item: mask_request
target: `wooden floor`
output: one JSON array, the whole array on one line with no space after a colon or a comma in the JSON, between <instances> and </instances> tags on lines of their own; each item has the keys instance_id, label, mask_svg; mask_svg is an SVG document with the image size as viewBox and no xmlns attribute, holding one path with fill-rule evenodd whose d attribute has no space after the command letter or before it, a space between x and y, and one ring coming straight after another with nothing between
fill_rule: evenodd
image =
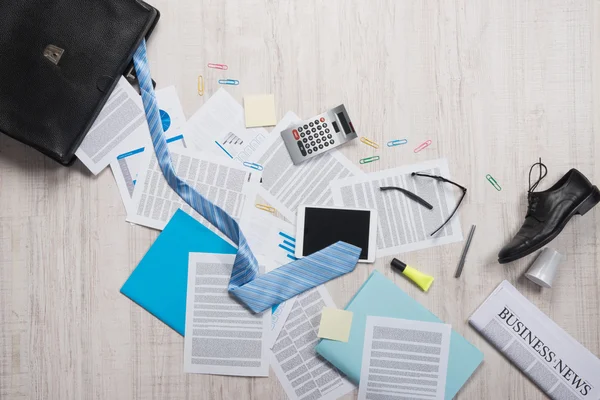
<instances>
[{"instance_id":1,"label":"wooden floor","mask_svg":"<svg viewBox=\"0 0 600 400\"><path fill-rule=\"evenodd\" d=\"M600 233L600 208L573 220L550 246L567 255L552 289L541 290L521 277L533 257L506 265L496 263L498 249L516 232L525 214L528 169L540 156L550 172L540 187L547 187L574 166L600 184L600 27L600 2L588 0L372 0L289 1L153 0L163 15L149 45L153 77L161 87L175 84L188 117L218 89L217 78L239 78L240 85L226 89L240 101L245 94L274 93L280 118L290 109L307 118L341 102L346 104L360 133L379 143L406 137L410 144L401 148L375 150L362 144L342 150L353 161L379 154L381 161L360 167L368 172L446 156L453 178L469 188L460 216L465 236L473 223L478 229L461 279L453 277L463 242L401 255L402 259L436 276L436 282L426 295L390 270L388 257L372 265L361 265L352 273L327 285L337 305L343 307L375 267L486 353L484 362L457 396L461 399L541 399L545 396L466 324L467 318L502 280L506 279L592 352L600 356ZM119 289L155 238L158 232L125 223L125 211L109 169L93 178L80 163L66 169L5 136L0 136L0 399L282 399L286 396L272 371L270 378L236 378L183 374L183 338L118 293ZM200 73L206 78L206 96L197 96L196 79ZM208 62L229 64L227 74L205 68ZM417 155L412 149L429 138L434 144ZM491 173L503 188L497 192L484 178Z\"/></svg>"}]
</instances>

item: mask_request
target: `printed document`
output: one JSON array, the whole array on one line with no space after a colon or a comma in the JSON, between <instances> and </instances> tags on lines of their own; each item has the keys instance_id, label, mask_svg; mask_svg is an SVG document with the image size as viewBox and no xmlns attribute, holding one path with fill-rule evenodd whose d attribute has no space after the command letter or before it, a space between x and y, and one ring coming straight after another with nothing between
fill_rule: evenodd
<instances>
[{"instance_id":1,"label":"printed document","mask_svg":"<svg viewBox=\"0 0 600 400\"><path fill-rule=\"evenodd\" d=\"M144 151L154 151L148 127L145 124L145 129L136 130L126 139L120 147L120 153L111 161L110 165L128 215L134 213L132 199L133 193ZM186 119L174 86L155 91L159 107L163 130L166 136L169 149L187 148L184 138L181 132Z\"/></svg>"},{"instance_id":2,"label":"printed document","mask_svg":"<svg viewBox=\"0 0 600 400\"><path fill-rule=\"evenodd\" d=\"M146 118L143 107L141 97L122 75L117 85L75 154L90 171L95 175L101 172L121 151L120 145L132 134L148 133Z\"/></svg>"},{"instance_id":3,"label":"printed document","mask_svg":"<svg viewBox=\"0 0 600 400\"><path fill-rule=\"evenodd\" d=\"M239 222L245 211L253 208L258 185L260 181L260 173L232 161L219 158L207 153L202 153L187 149L171 149L171 155L173 167L177 175L210 201L224 209L231 216ZM127 216L127 221L152 228L162 230L175 212L179 208L186 212L206 225L211 225L187 204L180 197L167 183L159 166L154 152L144 152L145 159L140 171L133 195L134 213Z\"/></svg>"},{"instance_id":4,"label":"printed document","mask_svg":"<svg viewBox=\"0 0 600 400\"><path fill-rule=\"evenodd\" d=\"M389 399L435 399L444 400L451 330L450 325L445 324L401 319L367 316L358 400Z\"/></svg>"},{"instance_id":5,"label":"printed document","mask_svg":"<svg viewBox=\"0 0 600 400\"><path fill-rule=\"evenodd\" d=\"M509 283L505 279L474 313L469 320L470 324L488 341L539 387L548 396L554 400L600 399L600 359L590 352L531 303Z\"/></svg>"},{"instance_id":6,"label":"printed document","mask_svg":"<svg viewBox=\"0 0 600 400\"><path fill-rule=\"evenodd\" d=\"M332 206L333 202L332 192L329 188L329 182L332 180L364 175L362 171L340 152L334 149L298 165L294 165L281 137L281 132L291 124L300 121L300 117L289 111L270 134L268 139L261 146L252 157L255 163L263 166L263 181L260 191L261 196L266 200L290 221L296 221L296 211L299 205Z\"/></svg>"},{"instance_id":7,"label":"printed document","mask_svg":"<svg viewBox=\"0 0 600 400\"><path fill-rule=\"evenodd\" d=\"M244 119L244 109L225 89L221 88L189 119L183 129L183 134L190 145L194 146L197 150L206 151L242 163L249 160L258 147L268 136L268 132L263 128L246 129Z\"/></svg>"},{"instance_id":8,"label":"printed document","mask_svg":"<svg viewBox=\"0 0 600 400\"><path fill-rule=\"evenodd\" d=\"M337 399L356 388L336 369L316 353L315 347L319 340L317 336L323 306L336 307L324 285L320 285L290 300L294 303L292 310L272 350L271 365L284 389L289 399L308 399L312 400L323 399Z\"/></svg>"},{"instance_id":9,"label":"printed document","mask_svg":"<svg viewBox=\"0 0 600 400\"><path fill-rule=\"evenodd\" d=\"M227 288L230 278L235 256L230 254L190 253L189 260L186 311L184 355L184 371L190 373L245 376L269 376L269 360L267 342L269 336L271 315L270 310L257 314L252 313L229 294Z\"/></svg>"},{"instance_id":10,"label":"printed document","mask_svg":"<svg viewBox=\"0 0 600 400\"><path fill-rule=\"evenodd\" d=\"M242 230L255 256L260 257L268 272L295 260L294 254L295 250L295 226L267 212L254 208L244 218L242 222ZM272 308L272 318L271 335L269 339L269 348L272 348L282 329L285 323L293 305L293 300L288 300Z\"/></svg>"},{"instance_id":11,"label":"printed document","mask_svg":"<svg viewBox=\"0 0 600 400\"><path fill-rule=\"evenodd\" d=\"M446 226L433 237L429 236L448 218L458 202L456 188L452 185L425 177L411 176L411 172L421 172L450 178L447 160L440 159L353 177L348 179L332 181L330 185L336 206L377 209L379 218L378 223L377 258L460 241L463 239L458 212ZM405 189L424 199L434 207L431 211L396 190L380 191L380 187L393 186Z\"/></svg>"}]
</instances>

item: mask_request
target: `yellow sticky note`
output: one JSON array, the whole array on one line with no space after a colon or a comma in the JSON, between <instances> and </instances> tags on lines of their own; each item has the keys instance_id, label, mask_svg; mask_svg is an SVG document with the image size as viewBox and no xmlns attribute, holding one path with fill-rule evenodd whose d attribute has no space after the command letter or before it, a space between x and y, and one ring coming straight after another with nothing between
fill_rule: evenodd
<instances>
[{"instance_id":1,"label":"yellow sticky note","mask_svg":"<svg viewBox=\"0 0 600 400\"><path fill-rule=\"evenodd\" d=\"M253 95L244 97L245 119L245 124L247 128L270 126L275 126L277 122L276 119L275 104L274 95Z\"/></svg>"},{"instance_id":2,"label":"yellow sticky note","mask_svg":"<svg viewBox=\"0 0 600 400\"><path fill-rule=\"evenodd\" d=\"M334 308L324 307L322 311L320 326L317 337L324 338L344 342L348 342L353 318L353 313L345 310L339 310Z\"/></svg>"}]
</instances>

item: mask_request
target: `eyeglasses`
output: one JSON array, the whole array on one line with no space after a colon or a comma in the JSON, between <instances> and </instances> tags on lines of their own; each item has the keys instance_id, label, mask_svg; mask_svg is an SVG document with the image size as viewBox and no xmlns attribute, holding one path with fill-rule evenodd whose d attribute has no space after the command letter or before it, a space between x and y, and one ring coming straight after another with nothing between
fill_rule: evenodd
<instances>
[{"instance_id":1,"label":"eyeglasses","mask_svg":"<svg viewBox=\"0 0 600 400\"><path fill-rule=\"evenodd\" d=\"M439 176L426 174L422 173L413 172L410 176L417 176L431 178L441 182L449 183L461 189L462 191L462 195L459 201L454 209L450 215L441 226L434 231L430 236L433 236L441 230L452 218L455 214L466 195L467 189L460 185L443 177ZM410 199L420 204L430 210L434 207L422 198L414 193L402 188L391 186L387 187L380 187L380 190L384 191L389 190L397 190L403 193Z\"/></svg>"},{"instance_id":2,"label":"eyeglasses","mask_svg":"<svg viewBox=\"0 0 600 400\"><path fill-rule=\"evenodd\" d=\"M457 187L461 189L462 193L461 197L457 204L452 212L442 225L433 232L430 236L433 236L441 230L453 217L456 213L459 207L463 201L465 197L468 189L461 185L440 176L414 172L410 176L417 176L431 178L436 180L442 182L448 183Z\"/></svg>"}]
</instances>

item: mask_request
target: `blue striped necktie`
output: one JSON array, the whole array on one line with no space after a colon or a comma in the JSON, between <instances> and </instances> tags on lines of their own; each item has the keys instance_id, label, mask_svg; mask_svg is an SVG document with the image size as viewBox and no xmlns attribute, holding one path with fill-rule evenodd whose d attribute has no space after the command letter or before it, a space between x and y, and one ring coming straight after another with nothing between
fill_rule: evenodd
<instances>
[{"instance_id":1,"label":"blue striped necktie","mask_svg":"<svg viewBox=\"0 0 600 400\"><path fill-rule=\"evenodd\" d=\"M153 145L159 165L168 184L188 204L238 246L237 252L228 287L228 291L249 307L253 312L261 312L309 289L352 271L357 264L361 249L341 241L309 256L280 267L266 274L258 275L258 263L236 221L222 209L208 200L175 174L159 114L159 110L151 79L147 56L146 44L143 40L133 58Z\"/></svg>"}]
</instances>

